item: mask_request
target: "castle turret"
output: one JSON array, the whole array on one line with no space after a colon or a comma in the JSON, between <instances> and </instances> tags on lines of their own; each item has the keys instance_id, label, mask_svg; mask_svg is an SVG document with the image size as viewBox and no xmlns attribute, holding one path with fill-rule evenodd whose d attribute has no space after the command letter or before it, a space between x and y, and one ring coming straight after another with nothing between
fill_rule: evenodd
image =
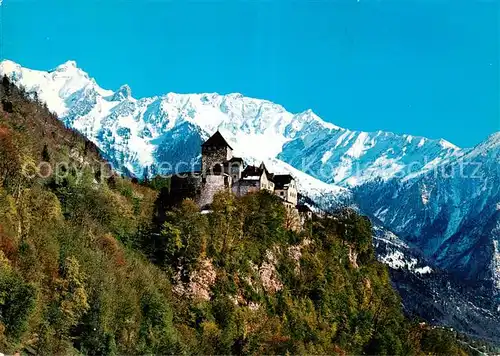
<instances>
[{"instance_id":1,"label":"castle turret","mask_svg":"<svg viewBox=\"0 0 500 356\"><path fill-rule=\"evenodd\" d=\"M205 142L201 145L202 149L202 174L206 175L211 174L222 174L224 171L224 164L228 161L233 157L232 152L232 148L220 133L218 130L214 135L213 135Z\"/></svg>"}]
</instances>

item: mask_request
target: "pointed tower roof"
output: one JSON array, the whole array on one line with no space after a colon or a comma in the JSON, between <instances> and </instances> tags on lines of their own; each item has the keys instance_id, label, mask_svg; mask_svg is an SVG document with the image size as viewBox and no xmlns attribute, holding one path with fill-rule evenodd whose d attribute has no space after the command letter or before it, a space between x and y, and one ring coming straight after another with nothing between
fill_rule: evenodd
<instances>
[{"instance_id":1,"label":"pointed tower roof","mask_svg":"<svg viewBox=\"0 0 500 356\"><path fill-rule=\"evenodd\" d=\"M204 142L201 146L208 146L225 147L229 147L231 150L232 148L224 138L221 133L217 130L208 140Z\"/></svg>"},{"instance_id":2,"label":"pointed tower roof","mask_svg":"<svg viewBox=\"0 0 500 356\"><path fill-rule=\"evenodd\" d=\"M265 165L262 161L259 167L266 175L269 180L273 181L274 177L274 174L269 171Z\"/></svg>"}]
</instances>

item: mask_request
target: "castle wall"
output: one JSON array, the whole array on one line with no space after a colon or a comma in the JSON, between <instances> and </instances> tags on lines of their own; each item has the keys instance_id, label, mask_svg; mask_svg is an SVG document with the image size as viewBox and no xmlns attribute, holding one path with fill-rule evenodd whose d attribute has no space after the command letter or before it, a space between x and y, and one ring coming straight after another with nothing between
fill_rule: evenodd
<instances>
[{"instance_id":1,"label":"castle wall","mask_svg":"<svg viewBox=\"0 0 500 356\"><path fill-rule=\"evenodd\" d=\"M262 174L260 182L260 187L261 189L269 191L271 193L275 192L274 191L274 182L268 180L266 174Z\"/></svg>"},{"instance_id":2,"label":"castle wall","mask_svg":"<svg viewBox=\"0 0 500 356\"><path fill-rule=\"evenodd\" d=\"M310 211L306 211L308 212L299 212L300 220L302 226L308 221L312 220L313 216L313 213Z\"/></svg>"},{"instance_id":3,"label":"castle wall","mask_svg":"<svg viewBox=\"0 0 500 356\"><path fill-rule=\"evenodd\" d=\"M200 173L192 173L178 174L171 176L170 197L170 202L173 204L178 204L184 199L188 198L196 200L200 194L202 190L202 179Z\"/></svg>"},{"instance_id":4,"label":"castle wall","mask_svg":"<svg viewBox=\"0 0 500 356\"><path fill-rule=\"evenodd\" d=\"M241 177L241 174L243 170L242 164L239 162L233 162L228 165L228 172L226 173L230 174L234 182L238 181Z\"/></svg>"},{"instance_id":5,"label":"castle wall","mask_svg":"<svg viewBox=\"0 0 500 356\"><path fill-rule=\"evenodd\" d=\"M298 201L298 195L297 188L295 180L292 180L289 187L288 188L288 196L287 200L292 203L292 204L297 205Z\"/></svg>"},{"instance_id":6,"label":"castle wall","mask_svg":"<svg viewBox=\"0 0 500 356\"><path fill-rule=\"evenodd\" d=\"M286 210L285 223L285 227L294 231L298 231L302 230L303 224L297 208L292 204L285 202L284 203Z\"/></svg>"},{"instance_id":7,"label":"castle wall","mask_svg":"<svg viewBox=\"0 0 500 356\"><path fill-rule=\"evenodd\" d=\"M231 185L231 178L225 175L207 175L203 180L201 192L198 197L196 201L199 207L203 209L208 205L210 205L213 201L214 196L217 192L230 189Z\"/></svg>"},{"instance_id":8,"label":"castle wall","mask_svg":"<svg viewBox=\"0 0 500 356\"><path fill-rule=\"evenodd\" d=\"M232 188L232 191L236 196L241 197L248 194L253 193L260 191L261 187L260 186L260 182L256 180L252 180L248 181L240 180L239 182L235 182Z\"/></svg>"},{"instance_id":9,"label":"castle wall","mask_svg":"<svg viewBox=\"0 0 500 356\"><path fill-rule=\"evenodd\" d=\"M292 180L290 184L287 188L288 189L276 189L274 192L276 195L288 202L292 203L293 205L297 205L298 201L298 196L296 184L294 180Z\"/></svg>"},{"instance_id":10,"label":"castle wall","mask_svg":"<svg viewBox=\"0 0 500 356\"><path fill-rule=\"evenodd\" d=\"M287 201L288 195L288 193L286 189L276 189L274 192L274 194L278 196L285 201Z\"/></svg>"}]
</instances>

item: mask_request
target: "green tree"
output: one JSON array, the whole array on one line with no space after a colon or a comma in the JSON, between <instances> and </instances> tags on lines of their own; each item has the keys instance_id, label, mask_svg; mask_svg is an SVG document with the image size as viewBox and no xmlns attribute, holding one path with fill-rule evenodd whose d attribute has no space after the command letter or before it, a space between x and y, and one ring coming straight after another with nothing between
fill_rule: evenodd
<instances>
[{"instance_id":1,"label":"green tree","mask_svg":"<svg viewBox=\"0 0 500 356\"><path fill-rule=\"evenodd\" d=\"M32 285L25 283L16 271L13 270L9 262L0 250L0 320L4 335L7 339L15 342L19 340L22 335L26 330L28 325L28 321L34 310L36 299L36 289Z\"/></svg>"}]
</instances>

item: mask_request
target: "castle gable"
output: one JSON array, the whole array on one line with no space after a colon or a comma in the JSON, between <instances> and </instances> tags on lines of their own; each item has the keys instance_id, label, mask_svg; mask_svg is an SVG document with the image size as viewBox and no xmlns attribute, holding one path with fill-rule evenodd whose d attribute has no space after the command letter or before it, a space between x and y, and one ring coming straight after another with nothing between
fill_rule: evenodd
<instances>
[{"instance_id":1,"label":"castle gable","mask_svg":"<svg viewBox=\"0 0 500 356\"><path fill-rule=\"evenodd\" d=\"M265 173L264 172L260 167L258 167L250 165L243 170L242 175L242 179L260 179L261 175Z\"/></svg>"}]
</instances>

